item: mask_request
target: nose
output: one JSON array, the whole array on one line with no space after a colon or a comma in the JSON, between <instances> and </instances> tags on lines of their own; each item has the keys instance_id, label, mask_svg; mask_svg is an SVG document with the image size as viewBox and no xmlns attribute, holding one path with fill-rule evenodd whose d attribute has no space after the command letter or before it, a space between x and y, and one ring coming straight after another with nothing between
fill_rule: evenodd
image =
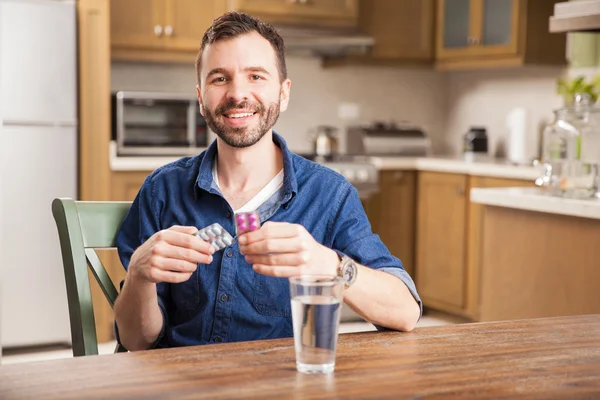
<instances>
[{"instance_id":1,"label":"nose","mask_svg":"<svg viewBox=\"0 0 600 400\"><path fill-rule=\"evenodd\" d=\"M240 102L249 99L249 87L248 82L243 79L235 78L230 81L229 88L227 95L229 99L233 100L236 102Z\"/></svg>"}]
</instances>

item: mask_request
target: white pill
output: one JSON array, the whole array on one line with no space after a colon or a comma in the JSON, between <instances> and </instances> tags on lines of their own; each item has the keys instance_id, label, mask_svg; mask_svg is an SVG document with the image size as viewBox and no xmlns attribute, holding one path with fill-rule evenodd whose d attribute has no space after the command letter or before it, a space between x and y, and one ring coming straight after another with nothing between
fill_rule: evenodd
<instances>
[{"instance_id":1,"label":"white pill","mask_svg":"<svg viewBox=\"0 0 600 400\"><path fill-rule=\"evenodd\" d=\"M232 239L231 235L224 235L224 238L223 236L222 241L227 245L225 246L230 246L233 242L233 237Z\"/></svg>"},{"instance_id":2,"label":"white pill","mask_svg":"<svg viewBox=\"0 0 600 400\"><path fill-rule=\"evenodd\" d=\"M215 241L219 247L219 248L223 248L226 247L225 243L220 239L216 239L216 241Z\"/></svg>"},{"instance_id":3,"label":"white pill","mask_svg":"<svg viewBox=\"0 0 600 400\"><path fill-rule=\"evenodd\" d=\"M205 230L203 230L198 233L200 237L204 240L208 240L210 239Z\"/></svg>"}]
</instances>

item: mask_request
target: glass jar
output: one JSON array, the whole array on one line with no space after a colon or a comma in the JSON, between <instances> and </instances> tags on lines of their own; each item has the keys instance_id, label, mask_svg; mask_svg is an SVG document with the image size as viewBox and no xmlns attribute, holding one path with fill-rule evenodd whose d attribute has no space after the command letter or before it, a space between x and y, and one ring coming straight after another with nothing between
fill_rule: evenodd
<instances>
[{"instance_id":1,"label":"glass jar","mask_svg":"<svg viewBox=\"0 0 600 400\"><path fill-rule=\"evenodd\" d=\"M543 131L543 144L542 161L545 173L535 181L539 186L547 186L554 195L572 198L590 198L596 196L598 189L598 165L600 161L600 109L594 107L589 96L585 94L577 94L573 105L555 111L555 120Z\"/></svg>"}]
</instances>

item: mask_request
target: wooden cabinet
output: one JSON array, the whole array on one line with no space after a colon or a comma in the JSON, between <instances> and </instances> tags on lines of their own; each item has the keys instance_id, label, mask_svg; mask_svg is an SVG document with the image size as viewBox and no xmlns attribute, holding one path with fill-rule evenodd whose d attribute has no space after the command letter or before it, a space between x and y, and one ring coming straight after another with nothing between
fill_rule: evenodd
<instances>
[{"instance_id":1,"label":"wooden cabinet","mask_svg":"<svg viewBox=\"0 0 600 400\"><path fill-rule=\"evenodd\" d=\"M462 69L482 67L517 66L527 64L566 64L566 35L549 33L548 28L548 21L553 12L555 0L439 0L437 14L436 56L438 67L442 69Z\"/></svg>"},{"instance_id":2,"label":"wooden cabinet","mask_svg":"<svg viewBox=\"0 0 600 400\"><path fill-rule=\"evenodd\" d=\"M357 22L359 1L357 0L233 0L232 7L234 10L247 13L273 23L280 22L303 24L330 26L355 26Z\"/></svg>"},{"instance_id":3,"label":"wooden cabinet","mask_svg":"<svg viewBox=\"0 0 600 400\"><path fill-rule=\"evenodd\" d=\"M467 188L468 183L467 176L463 175L429 172L421 172L418 180L417 229L416 285L425 305L450 311L462 315L465 302L465 273L466 217L468 201Z\"/></svg>"},{"instance_id":4,"label":"wooden cabinet","mask_svg":"<svg viewBox=\"0 0 600 400\"><path fill-rule=\"evenodd\" d=\"M415 281L425 306L461 316L476 321L480 319L480 304L482 256L481 250L483 241L483 206L470 202L470 188L519 187L534 186L533 181L462 175L433 172L421 172L418 179L416 264Z\"/></svg>"},{"instance_id":5,"label":"wooden cabinet","mask_svg":"<svg viewBox=\"0 0 600 400\"><path fill-rule=\"evenodd\" d=\"M396 65L415 64L431 64L435 58L434 32L435 28L435 0L371 0L360 2L358 29L373 38L375 44L366 55L354 55L326 60L324 65L331 66L354 64Z\"/></svg>"},{"instance_id":6,"label":"wooden cabinet","mask_svg":"<svg viewBox=\"0 0 600 400\"><path fill-rule=\"evenodd\" d=\"M220 0L111 0L111 46L113 59L134 60L149 60L190 61L194 59L199 49L203 34L210 25L214 19L226 11L226 1Z\"/></svg>"},{"instance_id":7,"label":"wooden cabinet","mask_svg":"<svg viewBox=\"0 0 600 400\"><path fill-rule=\"evenodd\" d=\"M466 265L467 277L466 304L465 311L469 318L477 321L480 320L480 287L482 264L483 228L483 220L484 206L476 203L470 203L468 212L467 241L467 254ZM513 187L532 187L536 185L532 181L475 176L470 178L469 183L469 190L472 188L490 188Z\"/></svg>"},{"instance_id":8,"label":"wooden cabinet","mask_svg":"<svg viewBox=\"0 0 600 400\"><path fill-rule=\"evenodd\" d=\"M121 171L119 172L113 172L112 181L112 188L111 201L133 201L138 193L146 177L150 175L151 171Z\"/></svg>"},{"instance_id":9,"label":"wooden cabinet","mask_svg":"<svg viewBox=\"0 0 600 400\"><path fill-rule=\"evenodd\" d=\"M380 192L372 199L376 206L366 207L367 213L371 222L373 231L379 235L382 241L393 255L400 259L405 270L412 276L414 272L415 230L416 171L409 171L399 170L395 171L380 171Z\"/></svg>"}]
</instances>

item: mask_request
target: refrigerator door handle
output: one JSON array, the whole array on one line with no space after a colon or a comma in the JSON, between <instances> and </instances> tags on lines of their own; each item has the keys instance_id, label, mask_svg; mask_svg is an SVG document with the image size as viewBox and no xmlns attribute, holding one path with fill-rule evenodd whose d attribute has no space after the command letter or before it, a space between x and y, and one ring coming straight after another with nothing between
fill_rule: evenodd
<instances>
[{"instance_id":1,"label":"refrigerator door handle","mask_svg":"<svg viewBox=\"0 0 600 400\"><path fill-rule=\"evenodd\" d=\"M5 119L0 121L0 125L7 126L12 126L35 127L77 127L77 121L31 121L23 120Z\"/></svg>"}]
</instances>

